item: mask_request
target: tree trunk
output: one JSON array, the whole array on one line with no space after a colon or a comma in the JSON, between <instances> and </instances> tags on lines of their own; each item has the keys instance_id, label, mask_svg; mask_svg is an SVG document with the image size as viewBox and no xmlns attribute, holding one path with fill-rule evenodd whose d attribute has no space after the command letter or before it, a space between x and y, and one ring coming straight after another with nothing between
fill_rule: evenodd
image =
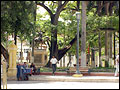
<instances>
[{"instance_id":1,"label":"tree trunk","mask_svg":"<svg viewBox=\"0 0 120 90\"><path fill-rule=\"evenodd\" d=\"M115 43L116 39L115 41L116 36L115 38L115 31L114 34L114 61L116 57L116 53L115 46L116 44Z\"/></svg>"},{"instance_id":2,"label":"tree trunk","mask_svg":"<svg viewBox=\"0 0 120 90\"><path fill-rule=\"evenodd\" d=\"M56 52L58 52L57 39L57 29L56 28L52 28L51 31L51 52L50 50L51 53L50 58L54 55L58 60L58 53ZM55 26L58 24L58 19L56 15L53 15L51 19L51 24ZM56 20L56 18L57 18L57 19Z\"/></svg>"},{"instance_id":3,"label":"tree trunk","mask_svg":"<svg viewBox=\"0 0 120 90\"><path fill-rule=\"evenodd\" d=\"M86 67L86 6L85 1L82 1L82 25L81 38L81 65L82 67Z\"/></svg>"},{"instance_id":4,"label":"tree trunk","mask_svg":"<svg viewBox=\"0 0 120 90\"><path fill-rule=\"evenodd\" d=\"M15 26L14 38L15 43L13 44L17 45L17 31Z\"/></svg>"},{"instance_id":5,"label":"tree trunk","mask_svg":"<svg viewBox=\"0 0 120 90\"><path fill-rule=\"evenodd\" d=\"M65 36L65 29L64 31L64 48L66 43ZM64 54L63 61L63 67L65 67L65 56Z\"/></svg>"},{"instance_id":6,"label":"tree trunk","mask_svg":"<svg viewBox=\"0 0 120 90\"><path fill-rule=\"evenodd\" d=\"M109 61L109 31L107 29L105 32L105 53L106 61ZM105 15L109 16L109 2L107 1L103 1L106 3L105 6Z\"/></svg>"},{"instance_id":7,"label":"tree trunk","mask_svg":"<svg viewBox=\"0 0 120 90\"><path fill-rule=\"evenodd\" d=\"M108 31L108 47L107 45L108 51L108 65L105 66L109 66L110 56L110 31Z\"/></svg>"},{"instance_id":8,"label":"tree trunk","mask_svg":"<svg viewBox=\"0 0 120 90\"><path fill-rule=\"evenodd\" d=\"M2 53L4 57L9 64L9 54L7 50L6 50L2 44L1 45L1 55Z\"/></svg>"},{"instance_id":9,"label":"tree trunk","mask_svg":"<svg viewBox=\"0 0 120 90\"><path fill-rule=\"evenodd\" d=\"M60 55L59 54L57 42L57 29L56 28L52 28L51 31L51 45L49 49L50 51L50 57L48 63L44 66L49 67L50 65L50 60L53 55L59 60L63 57L58 56ZM60 1L58 1L58 7L55 14L53 14L51 10L48 8L50 7L48 7L43 3L37 3L36 1L36 4L41 6L47 10L51 18L51 24L55 26L59 23L58 22L59 16L61 12L69 1L64 1L64 3L63 3ZM64 52L64 54L62 53L63 56L66 52ZM68 47L66 50L67 52Z\"/></svg>"},{"instance_id":10,"label":"tree trunk","mask_svg":"<svg viewBox=\"0 0 120 90\"><path fill-rule=\"evenodd\" d=\"M104 1L106 5L105 6L105 15L109 15L109 7L110 3L109 2L111 1Z\"/></svg>"},{"instance_id":11,"label":"tree trunk","mask_svg":"<svg viewBox=\"0 0 120 90\"><path fill-rule=\"evenodd\" d=\"M99 1L98 3L97 1L97 9L96 14L98 14L98 16L101 16L101 11L103 3L103 1Z\"/></svg>"},{"instance_id":12,"label":"tree trunk","mask_svg":"<svg viewBox=\"0 0 120 90\"><path fill-rule=\"evenodd\" d=\"M20 58L22 63L23 56L22 47L22 39L21 41L21 53Z\"/></svg>"},{"instance_id":13,"label":"tree trunk","mask_svg":"<svg viewBox=\"0 0 120 90\"><path fill-rule=\"evenodd\" d=\"M71 52L68 53L69 59L69 63L68 61L67 68L70 64L71 66Z\"/></svg>"},{"instance_id":14,"label":"tree trunk","mask_svg":"<svg viewBox=\"0 0 120 90\"><path fill-rule=\"evenodd\" d=\"M101 41L100 30L99 32L99 41L98 39L99 43L99 66L101 66Z\"/></svg>"},{"instance_id":15,"label":"tree trunk","mask_svg":"<svg viewBox=\"0 0 120 90\"><path fill-rule=\"evenodd\" d=\"M58 50L58 60L60 60L66 53L72 46L76 41L77 40L77 36L76 34L75 38L73 38L69 44L69 45L62 49ZM81 37L80 33L79 36L80 37Z\"/></svg>"},{"instance_id":16,"label":"tree trunk","mask_svg":"<svg viewBox=\"0 0 120 90\"><path fill-rule=\"evenodd\" d=\"M111 61L109 62L112 62L112 31L110 31L110 52L109 56ZM109 14L111 17L113 13L112 10L113 12L112 8L114 3L112 3L112 0L109 7ZM110 20L111 25L112 27L112 22ZM113 64L111 63L110 63L111 65Z\"/></svg>"},{"instance_id":17,"label":"tree trunk","mask_svg":"<svg viewBox=\"0 0 120 90\"><path fill-rule=\"evenodd\" d=\"M72 39L68 46L64 47L63 49L60 49L58 50L58 61L60 61L61 59L66 54L67 51L69 51L72 46L76 42L77 39L77 35L75 36L76 37ZM44 66L49 67L50 66L50 57L48 63ZM80 36L79 37L81 37L81 35L79 34ZM52 51L50 50L50 51ZM50 48L51 49L51 48Z\"/></svg>"},{"instance_id":18,"label":"tree trunk","mask_svg":"<svg viewBox=\"0 0 120 90\"><path fill-rule=\"evenodd\" d=\"M106 29L105 34L105 55L107 62L108 60L108 31Z\"/></svg>"},{"instance_id":19,"label":"tree trunk","mask_svg":"<svg viewBox=\"0 0 120 90\"><path fill-rule=\"evenodd\" d=\"M109 56L111 61L110 62L112 62L112 32L110 32L110 52ZM111 64L113 63L109 63Z\"/></svg>"},{"instance_id":20,"label":"tree trunk","mask_svg":"<svg viewBox=\"0 0 120 90\"><path fill-rule=\"evenodd\" d=\"M50 58L51 60L52 56L55 56L58 60L58 51L57 38L57 29L56 28L52 28L51 31L51 46L49 50L50 50L50 57L48 63L44 66L49 67L50 67ZM51 16L51 24L55 26L58 24L58 18L56 19L57 16L55 14Z\"/></svg>"},{"instance_id":21,"label":"tree trunk","mask_svg":"<svg viewBox=\"0 0 120 90\"><path fill-rule=\"evenodd\" d=\"M35 27L33 32L32 45L32 62L34 62L34 39L35 31L36 27ZM36 26L36 13L37 5L35 4L34 17L34 26Z\"/></svg>"}]
</instances>

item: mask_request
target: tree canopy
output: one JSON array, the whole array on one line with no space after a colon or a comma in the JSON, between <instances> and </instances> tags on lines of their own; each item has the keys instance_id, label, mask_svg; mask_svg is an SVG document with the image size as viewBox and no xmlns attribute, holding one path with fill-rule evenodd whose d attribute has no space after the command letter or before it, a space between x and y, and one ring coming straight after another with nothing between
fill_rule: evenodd
<instances>
[{"instance_id":1,"label":"tree canopy","mask_svg":"<svg viewBox=\"0 0 120 90\"><path fill-rule=\"evenodd\" d=\"M34 29L33 18L33 13L35 9L34 6L35 8L35 3L32 1L1 1L1 33L3 36L1 38L2 42L5 41L6 38L5 38L7 34L10 35L14 33L15 31L21 39L23 36L24 38L28 38L31 34Z\"/></svg>"},{"instance_id":2,"label":"tree canopy","mask_svg":"<svg viewBox=\"0 0 120 90\"><path fill-rule=\"evenodd\" d=\"M55 55L58 59L59 61L66 53L67 52L72 52L74 55L76 52L76 48L75 41L76 43L77 22L75 14L75 12L79 11L81 13L82 10L81 1L1 1L1 36L2 34L1 41L2 45L6 42L8 34L9 35L15 35L21 39L21 40L25 40L26 38L30 43L32 40L33 36L38 37L41 32L44 37L41 38L48 42L50 53L50 59L52 55ZM103 42L105 42L104 32L99 30L102 29L108 29L108 28L112 29L116 32L120 31L119 30L119 1L85 1L86 5L87 5L87 9L86 32L86 42L87 46L89 44L94 47L98 47L98 32L102 33L101 34L102 41L102 47L106 46ZM36 5L42 7L46 10L46 13L44 14L37 13L35 17ZM45 20L41 19L42 18L47 17L45 16L49 16L49 19ZM81 23L80 25L80 36L81 34ZM35 19L36 16L36 21Z\"/></svg>"}]
</instances>

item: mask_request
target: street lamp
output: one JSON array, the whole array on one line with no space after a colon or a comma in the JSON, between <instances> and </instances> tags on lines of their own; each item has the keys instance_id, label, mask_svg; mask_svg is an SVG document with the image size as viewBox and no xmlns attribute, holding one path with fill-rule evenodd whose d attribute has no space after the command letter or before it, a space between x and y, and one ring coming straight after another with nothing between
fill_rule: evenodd
<instances>
[{"instance_id":1,"label":"street lamp","mask_svg":"<svg viewBox=\"0 0 120 90\"><path fill-rule=\"evenodd\" d=\"M61 40L59 40L59 44L61 47L62 43Z\"/></svg>"},{"instance_id":2,"label":"street lamp","mask_svg":"<svg viewBox=\"0 0 120 90\"><path fill-rule=\"evenodd\" d=\"M77 25L77 58L76 69L76 73L79 74L80 74L79 67L79 28L80 16L80 12L76 12Z\"/></svg>"}]
</instances>

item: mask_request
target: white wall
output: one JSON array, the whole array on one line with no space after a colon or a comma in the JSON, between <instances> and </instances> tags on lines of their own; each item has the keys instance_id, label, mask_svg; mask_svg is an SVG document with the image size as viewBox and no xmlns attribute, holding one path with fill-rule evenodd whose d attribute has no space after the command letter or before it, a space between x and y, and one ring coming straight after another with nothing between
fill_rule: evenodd
<instances>
[{"instance_id":1,"label":"white wall","mask_svg":"<svg viewBox=\"0 0 120 90\"><path fill-rule=\"evenodd\" d=\"M73 64L76 64L76 57L75 56L71 56L71 67L74 67ZM65 66L66 68L69 61L69 57L67 56L65 56ZM59 64L57 64L57 67L60 67L60 62L62 59L62 68L63 66L63 57L59 62Z\"/></svg>"}]
</instances>

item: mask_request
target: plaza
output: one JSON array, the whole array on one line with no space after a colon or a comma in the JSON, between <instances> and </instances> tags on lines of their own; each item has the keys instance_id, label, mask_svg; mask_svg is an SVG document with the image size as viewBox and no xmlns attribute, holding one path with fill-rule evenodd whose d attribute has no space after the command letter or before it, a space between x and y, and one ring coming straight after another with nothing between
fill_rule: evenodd
<instances>
[{"instance_id":1,"label":"plaza","mask_svg":"<svg viewBox=\"0 0 120 90\"><path fill-rule=\"evenodd\" d=\"M104 76L88 76L79 78L62 76L47 76L41 75L43 76L39 76L39 79L26 81L14 81L12 80L8 81L7 87L9 88L7 89L119 89L119 79L118 77L106 76L108 77ZM45 78L46 76L47 80ZM68 80L73 80L71 81ZM111 80L113 81L110 81Z\"/></svg>"},{"instance_id":2,"label":"plaza","mask_svg":"<svg viewBox=\"0 0 120 90\"><path fill-rule=\"evenodd\" d=\"M118 89L119 87L119 1L1 1L1 62L1 89Z\"/></svg>"}]
</instances>

